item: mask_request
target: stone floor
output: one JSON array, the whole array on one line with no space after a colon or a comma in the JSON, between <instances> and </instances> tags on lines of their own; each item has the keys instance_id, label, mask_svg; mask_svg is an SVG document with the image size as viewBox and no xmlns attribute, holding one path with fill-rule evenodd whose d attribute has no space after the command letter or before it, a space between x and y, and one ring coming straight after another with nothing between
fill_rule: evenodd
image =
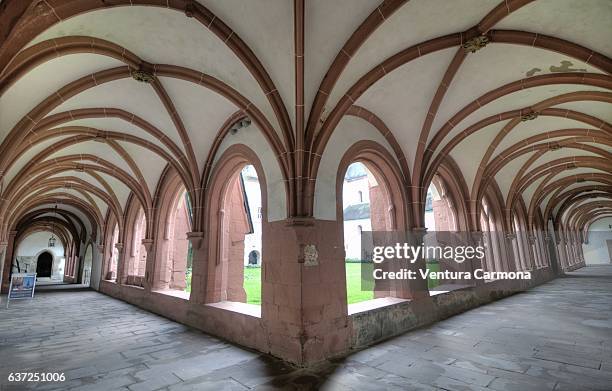
<instances>
[{"instance_id":1,"label":"stone floor","mask_svg":"<svg viewBox=\"0 0 612 391\"><path fill-rule=\"evenodd\" d=\"M537 288L473 310L425 328L409 333L314 370L297 370L269 357L237 347L93 291L40 293L34 301L15 302L8 310L0 309L0 390L39 389L80 390L243 390L247 389L330 390L560 390L612 390L612 265L585 268ZM64 372L67 380L63 383L7 383L8 373L24 371Z\"/></svg>"}]
</instances>

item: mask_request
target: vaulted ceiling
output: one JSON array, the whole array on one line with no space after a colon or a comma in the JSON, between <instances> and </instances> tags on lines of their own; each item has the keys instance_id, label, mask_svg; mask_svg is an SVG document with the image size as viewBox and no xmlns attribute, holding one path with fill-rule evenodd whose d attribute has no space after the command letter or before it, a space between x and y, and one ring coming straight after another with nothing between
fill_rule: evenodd
<instances>
[{"instance_id":1,"label":"vaulted ceiling","mask_svg":"<svg viewBox=\"0 0 612 391\"><path fill-rule=\"evenodd\" d=\"M204 187L210 168L229 129L247 116L255 133L266 141L287 196L286 215L313 214L306 188L318 172L318 158L327 153L342 153L328 140L344 127L366 126L374 140L382 127L390 132L387 146L405 167L404 174L415 190L411 196L422 203L423 191L441 162L450 156L462 173L472 200L481 196L490 178L495 180L508 207L521 198L528 208L571 220L575 209L611 211L612 162L612 3L608 0L388 0L218 0L212 1L159 0L4 0L0 5L0 162L3 202L0 214L5 231L32 210L48 208L59 201L62 209L81 216L87 224L102 219L110 211L122 217L131 194L150 209L162 173L169 165L181 175L188 191Z\"/></svg>"}]
</instances>

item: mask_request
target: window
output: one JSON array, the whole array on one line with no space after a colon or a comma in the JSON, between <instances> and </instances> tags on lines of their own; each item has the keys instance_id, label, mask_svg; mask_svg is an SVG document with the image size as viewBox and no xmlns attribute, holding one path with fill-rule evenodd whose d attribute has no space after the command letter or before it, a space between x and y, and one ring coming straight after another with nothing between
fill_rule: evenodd
<instances>
[{"instance_id":1,"label":"window","mask_svg":"<svg viewBox=\"0 0 612 391\"><path fill-rule=\"evenodd\" d=\"M119 241L119 229L117 224L115 224L112 235L110 243L110 247L109 251L110 253L109 268L108 273L106 279L109 280L116 280L117 276L118 259L119 255L119 251L116 246Z\"/></svg>"}]
</instances>

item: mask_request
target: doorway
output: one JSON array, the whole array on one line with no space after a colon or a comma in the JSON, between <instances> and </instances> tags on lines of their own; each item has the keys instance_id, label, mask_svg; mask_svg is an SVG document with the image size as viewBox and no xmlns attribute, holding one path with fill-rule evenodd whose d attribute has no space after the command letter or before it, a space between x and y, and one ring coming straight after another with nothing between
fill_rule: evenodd
<instances>
[{"instance_id":1,"label":"doorway","mask_svg":"<svg viewBox=\"0 0 612 391\"><path fill-rule=\"evenodd\" d=\"M37 261L37 265L36 269L37 277L51 277L52 268L53 260L53 256L48 252L44 252L39 255Z\"/></svg>"}]
</instances>

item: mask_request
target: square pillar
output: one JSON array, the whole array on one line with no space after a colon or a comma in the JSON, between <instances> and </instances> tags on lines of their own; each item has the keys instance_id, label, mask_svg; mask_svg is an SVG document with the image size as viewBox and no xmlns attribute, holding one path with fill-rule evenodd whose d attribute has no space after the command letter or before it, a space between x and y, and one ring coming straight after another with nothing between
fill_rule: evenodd
<instances>
[{"instance_id":1,"label":"square pillar","mask_svg":"<svg viewBox=\"0 0 612 391\"><path fill-rule=\"evenodd\" d=\"M318 362L346 351L349 346L350 332L348 324L344 251L342 244L341 227L337 221L329 221L310 218L297 218L264 224L264 249L262 296L262 317L267 329L271 353L301 365Z\"/></svg>"}]
</instances>

